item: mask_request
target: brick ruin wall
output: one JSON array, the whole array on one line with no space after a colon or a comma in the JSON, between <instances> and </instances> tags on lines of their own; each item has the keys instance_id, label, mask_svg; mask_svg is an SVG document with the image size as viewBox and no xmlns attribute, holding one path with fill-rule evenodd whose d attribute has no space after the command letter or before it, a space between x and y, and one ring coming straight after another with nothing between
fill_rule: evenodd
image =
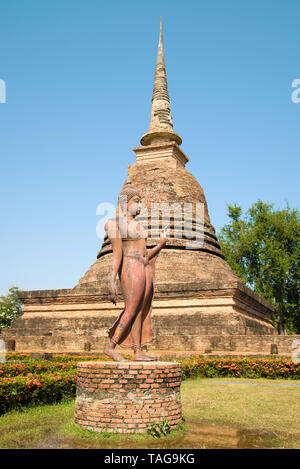
<instances>
[{"instance_id":1,"label":"brick ruin wall","mask_svg":"<svg viewBox=\"0 0 300 469\"><path fill-rule=\"evenodd\" d=\"M147 350L156 354L162 359L183 356L190 354L208 355L265 356L272 354L283 356L291 356L295 347L300 340L300 336L280 336L267 325L246 315L237 314L233 307L228 307L227 313L221 312L203 307L202 310L188 312L179 307L176 313L167 310L155 309L152 314L153 340L147 346ZM107 341L107 330L119 315L120 310L110 311L97 311L94 304L93 309L82 311L76 310L28 312L14 322L11 328L3 331L0 337L5 340L8 350L23 352L89 353L101 353ZM127 354L130 350L122 349Z\"/></svg>"}]
</instances>

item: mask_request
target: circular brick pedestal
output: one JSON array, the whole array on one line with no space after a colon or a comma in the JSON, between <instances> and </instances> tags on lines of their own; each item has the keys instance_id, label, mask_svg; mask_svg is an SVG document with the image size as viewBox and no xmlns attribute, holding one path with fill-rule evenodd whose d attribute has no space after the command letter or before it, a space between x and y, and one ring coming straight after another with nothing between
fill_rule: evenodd
<instances>
[{"instance_id":1,"label":"circular brick pedestal","mask_svg":"<svg viewBox=\"0 0 300 469\"><path fill-rule=\"evenodd\" d=\"M160 423L167 418L172 428L176 427L182 416L180 396L181 372L181 364L171 362L106 362L90 361L78 363L77 387L75 409L75 423L83 428L99 432L105 431L117 433L141 433L146 432L148 427L153 423Z\"/></svg>"}]
</instances>

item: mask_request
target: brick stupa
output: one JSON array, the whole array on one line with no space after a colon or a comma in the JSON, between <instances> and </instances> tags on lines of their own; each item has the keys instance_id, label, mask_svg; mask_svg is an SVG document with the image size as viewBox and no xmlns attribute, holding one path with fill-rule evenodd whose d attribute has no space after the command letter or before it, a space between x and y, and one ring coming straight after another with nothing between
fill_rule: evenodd
<instances>
[{"instance_id":1,"label":"brick stupa","mask_svg":"<svg viewBox=\"0 0 300 469\"><path fill-rule=\"evenodd\" d=\"M148 209L154 202L174 204L202 203L204 207L204 240L200 248L187 248L185 239L177 235L181 221L171 216L168 240L156 263L155 290L152 311L154 338L147 348L162 358L190 353L224 355L268 355L272 349L282 354L289 354L291 344L288 338L281 340L279 348L278 336L271 322L272 306L242 283L225 260L210 219L203 189L192 174L185 168L188 158L180 148L183 139L173 130L164 59L162 28L161 24L149 130L141 139L141 146L134 149L137 161L128 167L128 173L133 185L142 195L142 201ZM23 291L21 295L24 302L24 313L4 335L7 340L15 340L15 349L24 352L82 352L86 351L101 352L107 337L107 331L123 309L121 288L117 305L110 303L108 284L112 263L112 250L109 239L105 238L96 261L73 289L34 291ZM147 244L149 248L157 244L161 225L158 215L156 239L149 236ZM192 229L197 229L194 210L192 217Z\"/></svg>"}]
</instances>

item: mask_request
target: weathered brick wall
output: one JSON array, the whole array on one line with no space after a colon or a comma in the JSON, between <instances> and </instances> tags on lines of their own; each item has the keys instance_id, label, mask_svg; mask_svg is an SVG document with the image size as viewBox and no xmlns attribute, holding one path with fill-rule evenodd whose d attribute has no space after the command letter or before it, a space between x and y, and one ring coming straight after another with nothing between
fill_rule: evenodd
<instances>
[{"instance_id":1,"label":"weathered brick wall","mask_svg":"<svg viewBox=\"0 0 300 469\"><path fill-rule=\"evenodd\" d=\"M14 322L13 327L3 332L2 336L6 341L15 339L16 351L25 352L29 351L62 352L81 351L85 350L88 343L94 351L102 351L107 341L107 330L117 318L119 314L102 314L98 312L87 312L47 313L28 313ZM200 311L199 313L183 314L179 310L178 314L154 313L152 318L153 330L153 340L149 345L150 349L167 350L196 350L204 352L205 348L219 349L225 341L227 344L224 350L228 349L230 343L230 336L235 335L248 336L248 328L254 335L257 327L257 333L267 337L270 329L248 318L244 318L237 314L232 313L224 325L224 314L210 311ZM218 337L211 346L204 337L208 336ZM239 346L243 346L243 339L239 342ZM250 338L248 343L253 343Z\"/></svg>"},{"instance_id":2,"label":"weathered brick wall","mask_svg":"<svg viewBox=\"0 0 300 469\"><path fill-rule=\"evenodd\" d=\"M280 336L274 333L270 334L268 327L248 317L237 314L230 310L227 315L212 311L213 307L201 308L199 312L187 310L183 308L159 308L153 312L153 324L154 340L147 345L149 350L157 351L159 357L166 356L167 351L172 353L179 352L188 353L229 355L228 354L268 355L275 353L286 356L291 356L294 340L299 340L300 336ZM13 350L12 341L15 341L15 351L24 352L54 352L59 353L82 352L102 352L107 339L107 330L118 316L119 310L106 311L88 310L88 305L85 305L86 310L76 311L45 311L26 313L14 322L12 327L1 332L1 338L5 340L7 347Z\"/></svg>"},{"instance_id":3,"label":"weathered brick wall","mask_svg":"<svg viewBox=\"0 0 300 469\"><path fill-rule=\"evenodd\" d=\"M176 287L177 292L168 291L166 286L155 294L152 311L153 339L149 345L152 349L182 351L193 350L204 353L205 349L212 348L202 336L263 335L271 335L276 334L269 315L263 302L253 294L249 295L246 288L239 284L212 290L205 285L195 294L194 285L189 285L188 291ZM22 352L78 352L90 349L101 353L107 339L107 331L115 321L125 306L121 298L116 306L93 293L76 294L68 291L29 292L24 296L24 314L13 323L11 328L3 331L2 336L6 341L15 340L15 350Z\"/></svg>"},{"instance_id":4,"label":"weathered brick wall","mask_svg":"<svg viewBox=\"0 0 300 469\"><path fill-rule=\"evenodd\" d=\"M228 336L224 335L203 335L199 337L199 343L198 348L181 350L173 348L168 351L164 349L157 352L160 359L166 360L178 358L184 358L190 355L211 356L217 356L222 357L229 356L244 357L242 356L253 357L275 357L300 358L300 335L290 335L286 336L278 335L232 335ZM166 340L172 343L166 336ZM151 347L148 347L152 354Z\"/></svg>"},{"instance_id":5,"label":"weathered brick wall","mask_svg":"<svg viewBox=\"0 0 300 469\"><path fill-rule=\"evenodd\" d=\"M161 362L150 363L146 362L82 362L78 364L76 405L75 409L75 423L83 428L99 432L107 431L118 433L144 433L152 423L161 423L164 419L168 419L171 428L175 428L182 418L182 413L180 397L181 367L179 363Z\"/></svg>"},{"instance_id":6,"label":"weathered brick wall","mask_svg":"<svg viewBox=\"0 0 300 469\"><path fill-rule=\"evenodd\" d=\"M148 349L157 352L159 357L165 357L167 352L173 353L177 352L188 353L229 355L269 355L275 353L279 355L291 356L294 340L299 340L300 336L278 336L268 325L243 314L239 314L232 310L230 306L223 305L222 310L218 312L215 306L202 307L188 303L186 307L165 307L162 301L157 309L154 302L153 319L153 328L154 336L153 341L148 344ZM56 310L51 306L50 311L43 310L44 306L37 307L37 311L28 312L14 322L11 328L2 331L1 338L5 340L7 348L20 352L45 352L68 353L73 352L82 353L88 351L101 353L107 340L107 330L117 318L122 308L108 306L106 311L98 309L100 305L83 305L83 309L67 310L67 305L61 305L62 310Z\"/></svg>"}]
</instances>

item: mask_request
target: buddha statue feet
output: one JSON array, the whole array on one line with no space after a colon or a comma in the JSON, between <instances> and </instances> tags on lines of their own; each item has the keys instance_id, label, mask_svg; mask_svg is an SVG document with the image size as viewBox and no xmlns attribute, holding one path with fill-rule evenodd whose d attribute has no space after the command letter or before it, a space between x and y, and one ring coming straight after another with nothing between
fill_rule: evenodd
<instances>
[{"instance_id":1,"label":"buddha statue feet","mask_svg":"<svg viewBox=\"0 0 300 469\"><path fill-rule=\"evenodd\" d=\"M157 357L153 357L140 353L136 353L134 357L134 360L137 361L156 361L157 359Z\"/></svg>"},{"instance_id":2,"label":"buddha statue feet","mask_svg":"<svg viewBox=\"0 0 300 469\"><path fill-rule=\"evenodd\" d=\"M115 349L116 348L109 347L105 347L103 353L104 351L104 354L111 358L115 361L126 361L126 359L121 356Z\"/></svg>"}]
</instances>

